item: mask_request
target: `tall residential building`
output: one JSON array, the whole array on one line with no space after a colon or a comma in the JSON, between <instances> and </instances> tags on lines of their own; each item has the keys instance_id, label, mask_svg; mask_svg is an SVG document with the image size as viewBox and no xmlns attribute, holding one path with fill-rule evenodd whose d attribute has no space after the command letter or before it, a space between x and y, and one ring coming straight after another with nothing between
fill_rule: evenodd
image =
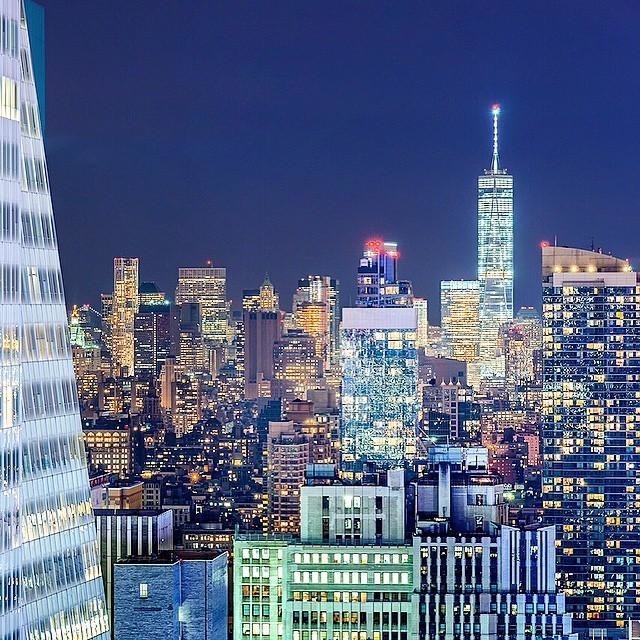
<instances>
[{"instance_id":1,"label":"tall residential building","mask_svg":"<svg viewBox=\"0 0 640 640\"><path fill-rule=\"evenodd\" d=\"M355 307L383 307L398 306L405 307L412 306L413 298L411 282L398 280L397 275L397 263L399 256L397 244L376 239L367 241L357 272L357 294Z\"/></svg>"},{"instance_id":2,"label":"tall residential building","mask_svg":"<svg viewBox=\"0 0 640 640\"><path fill-rule=\"evenodd\" d=\"M492 109L493 125L493 153L491 167L478 177L478 279L480 291L480 305L479 309L480 327L479 357L481 378L500 377L504 375L504 362L499 353L499 330L501 325L513 318L513 279L514 275L513 252L513 176L500 166L498 150L498 120L500 113L500 105L494 105Z\"/></svg>"},{"instance_id":3,"label":"tall residential building","mask_svg":"<svg viewBox=\"0 0 640 640\"><path fill-rule=\"evenodd\" d=\"M110 330L111 328L111 343L112 357L114 365L127 368L130 376L134 373L134 325L135 317L139 307L139 296L138 292L139 286L139 258L124 258L116 257L114 261L114 286L112 300Z\"/></svg>"},{"instance_id":4,"label":"tall residential building","mask_svg":"<svg viewBox=\"0 0 640 640\"><path fill-rule=\"evenodd\" d=\"M447 357L472 363L478 360L479 320L479 310L480 290L478 281L451 280L441 282L441 317L442 339L444 350Z\"/></svg>"},{"instance_id":5,"label":"tall residential building","mask_svg":"<svg viewBox=\"0 0 640 640\"><path fill-rule=\"evenodd\" d=\"M366 461L376 461L385 466L401 466L416 453L416 432L419 406L418 393L418 362L415 344L417 321L415 308L343 308L341 334L342 378L341 426L342 432L342 460L348 467Z\"/></svg>"},{"instance_id":6,"label":"tall residential building","mask_svg":"<svg viewBox=\"0 0 640 640\"><path fill-rule=\"evenodd\" d=\"M637 327L640 314L640 280L627 261L597 252L563 247L544 246L542 250L543 308L543 504L545 522L557 525L559 537L558 558L559 583L564 589L577 626L592 631L607 629L608 637L623 638L626 621L636 616L640 597L640 391L640 334Z\"/></svg>"},{"instance_id":7,"label":"tall residential building","mask_svg":"<svg viewBox=\"0 0 640 640\"><path fill-rule=\"evenodd\" d=\"M202 335L206 343L219 345L226 343L227 339L230 312L226 294L226 268L208 266L199 268L179 268L178 281L176 292L176 304L191 303L196 303L200 305L202 325Z\"/></svg>"},{"instance_id":8,"label":"tall residential building","mask_svg":"<svg viewBox=\"0 0 640 640\"><path fill-rule=\"evenodd\" d=\"M325 364L326 369L339 367L339 327L340 317L339 294L339 282L335 279L328 276L310 275L299 280L297 289L293 297L293 311L297 326L306 330L299 322L299 308L306 303L320 303L326 306L325 324L326 322L327 350Z\"/></svg>"},{"instance_id":9,"label":"tall residential building","mask_svg":"<svg viewBox=\"0 0 640 640\"><path fill-rule=\"evenodd\" d=\"M0 493L0 637L15 639L49 637L108 638L108 625L81 432L61 273L27 26L19 0L8 0L2 3L0 51L2 66L0 111L2 147L0 170L2 285L0 289L0 329L3 347L0 353L0 474L2 489Z\"/></svg>"},{"instance_id":10,"label":"tall residential building","mask_svg":"<svg viewBox=\"0 0 640 640\"><path fill-rule=\"evenodd\" d=\"M311 460L310 453L311 444L309 439L293 421L269 422L267 441L267 467L266 471L268 506L268 528L271 533L285 533L298 535L300 531L300 491L305 482L305 473Z\"/></svg>"}]
</instances>

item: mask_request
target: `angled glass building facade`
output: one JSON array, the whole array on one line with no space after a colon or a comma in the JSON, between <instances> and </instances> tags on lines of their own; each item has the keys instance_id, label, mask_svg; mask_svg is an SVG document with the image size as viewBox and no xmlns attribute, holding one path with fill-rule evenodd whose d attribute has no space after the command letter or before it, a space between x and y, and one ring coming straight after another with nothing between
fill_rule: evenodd
<instances>
[{"instance_id":1,"label":"angled glass building facade","mask_svg":"<svg viewBox=\"0 0 640 640\"><path fill-rule=\"evenodd\" d=\"M1 0L0 5L0 218L0 330L2 337L0 356L0 519L0 636L3 640L65 638L83 639L108 638L108 629L77 400L59 260L27 26L20 0Z\"/></svg>"},{"instance_id":2,"label":"angled glass building facade","mask_svg":"<svg viewBox=\"0 0 640 640\"><path fill-rule=\"evenodd\" d=\"M493 154L491 168L485 171L478 179L478 279L480 290L480 306L479 310L480 330L479 356L481 377L487 378L504 376L504 362L499 356L499 330L501 325L513 318L513 177L500 167L498 152L498 119L501 109L495 104L492 111L493 119Z\"/></svg>"},{"instance_id":3,"label":"angled glass building facade","mask_svg":"<svg viewBox=\"0 0 640 640\"><path fill-rule=\"evenodd\" d=\"M627 261L597 252L561 247L544 247L542 251L543 271L543 506L545 523L556 525L558 537L558 585L566 593L568 606L578 630L594 632L594 637L626 638L625 626L628 619L637 617L640 583L640 282Z\"/></svg>"},{"instance_id":4,"label":"angled glass building facade","mask_svg":"<svg viewBox=\"0 0 640 640\"><path fill-rule=\"evenodd\" d=\"M417 313L414 308L348 308L344 308L341 334L342 376L341 416L342 424L342 461L347 466L357 466L360 461L374 461L389 467L401 466L415 456L417 423L419 406L417 389L418 379L418 364L416 346Z\"/></svg>"}]
</instances>

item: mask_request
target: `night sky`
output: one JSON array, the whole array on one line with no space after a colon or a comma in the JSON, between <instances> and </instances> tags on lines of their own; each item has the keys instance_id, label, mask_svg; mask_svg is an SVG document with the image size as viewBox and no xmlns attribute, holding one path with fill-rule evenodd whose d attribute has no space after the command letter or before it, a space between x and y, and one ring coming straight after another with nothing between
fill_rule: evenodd
<instances>
[{"instance_id":1,"label":"night sky","mask_svg":"<svg viewBox=\"0 0 640 640\"><path fill-rule=\"evenodd\" d=\"M476 276L476 177L490 162L490 104L502 103L501 160L515 177L516 305L539 305L539 242L557 237L559 245L598 246L640 264L640 3L631 2L307 2L41 0L47 11L47 152L68 302L94 302L111 287L113 256L140 256L142 280L154 280L172 295L178 266L198 266L209 258L228 269L230 294L237 308L242 289L258 286L267 270L287 309L299 275L324 272L341 279L344 305L354 296L354 274L364 239L375 236L398 241L401 252L400 276L414 282L415 293L433 300L432 322L438 322L439 280Z\"/></svg>"}]
</instances>

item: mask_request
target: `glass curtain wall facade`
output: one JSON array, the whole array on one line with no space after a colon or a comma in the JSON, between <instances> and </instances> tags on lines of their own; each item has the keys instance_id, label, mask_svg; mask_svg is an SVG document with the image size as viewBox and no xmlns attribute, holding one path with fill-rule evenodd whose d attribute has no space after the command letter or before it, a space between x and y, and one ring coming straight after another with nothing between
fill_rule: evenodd
<instances>
[{"instance_id":1,"label":"glass curtain wall facade","mask_svg":"<svg viewBox=\"0 0 640 640\"><path fill-rule=\"evenodd\" d=\"M498 119L501 109L495 104L492 111L494 128L492 165L478 180L478 278L480 289L480 335L479 352L482 378L500 377L504 375L504 364L499 357L499 330L501 325L513 318L513 177L500 167L498 152Z\"/></svg>"},{"instance_id":2,"label":"glass curtain wall facade","mask_svg":"<svg viewBox=\"0 0 640 640\"><path fill-rule=\"evenodd\" d=\"M348 309L344 309L341 336L342 368L342 460L347 466L354 465L359 461L376 461L387 467L402 466L406 460L415 457L418 410L418 363L415 343L417 322L415 308Z\"/></svg>"},{"instance_id":3,"label":"glass curtain wall facade","mask_svg":"<svg viewBox=\"0 0 640 640\"><path fill-rule=\"evenodd\" d=\"M0 636L3 640L65 638L84 639L108 639L108 628L77 400L59 260L27 27L19 0L1 0L0 5L0 132L2 151L0 166L0 257L2 274L0 292L0 330L3 338L0 353L0 517Z\"/></svg>"},{"instance_id":4,"label":"glass curtain wall facade","mask_svg":"<svg viewBox=\"0 0 640 640\"><path fill-rule=\"evenodd\" d=\"M626 638L624 627L629 618L637 617L640 579L640 290L637 276L626 261L596 252L560 247L544 247L543 252L543 506L546 523L556 525L559 540L558 557L559 587L566 593L569 610L574 616L574 626L596 632L596 637Z\"/></svg>"}]
</instances>

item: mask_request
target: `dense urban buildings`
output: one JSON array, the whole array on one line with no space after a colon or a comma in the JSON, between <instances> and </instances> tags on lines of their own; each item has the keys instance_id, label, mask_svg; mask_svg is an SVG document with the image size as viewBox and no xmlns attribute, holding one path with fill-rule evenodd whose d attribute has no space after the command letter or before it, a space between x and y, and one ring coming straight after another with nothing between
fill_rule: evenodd
<instances>
[{"instance_id":1,"label":"dense urban buildings","mask_svg":"<svg viewBox=\"0 0 640 640\"><path fill-rule=\"evenodd\" d=\"M2 141L2 161L0 171L1 226L0 237L2 284L0 288L2 348L0 355L0 485L0 637L13 639L57 637L108 638L108 626L85 458L81 440L81 430L61 272L27 23L22 2L15 0L2 3L0 52L2 66L0 126Z\"/></svg>"},{"instance_id":2,"label":"dense urban buildings","mask_svg":"<svg viewBox=\"0 0 640 640\"><path fill-rule=\"evenodd\" d=\"M639 540L640 512L640 428L640 336L638 332L640 313L639 277L627 261L600 252L553 246L542 246L543 311L543 505L545 521L556 526L559 540L559 584L564 590L578 627L591 629L606 629L610 637L624 638L627 619L637 616L640 578Z\"/></svg>"},{"instance_id":3,"label":"dense urban buildings","mask_svg":"<svg viewBox=\"0 0 640 640\"><path fill-rule=\"evenodd\" d=\"M499 163L497 104L493 109L493 156L490 169L478 178L478 280L442 280L440 325L433 304L399 276L399 244L378 239L367 240L358 262L353 306L341 308L338 279L321 271L290 280L290 309L266 275L260 288L244 290L241 301L228 299L226 268L211 265L178 269L174 300L140 270L139 258L115 257L112 292L101 295L100 305L72 305L68 314L68 339L40 130L29 114L37 115L23 25L1 22L3 55L14 62L12 29L19 29L24 80L6 76L1 82L9 170L2 231L7 250L3 271L3 446L6 490L0 497L5 526L0 607L2 638L107 638L118 640L137 637L314 640L577 640L574 628L596 637L622 638L637 609L637 585L636 402L640 345L635 344L638 280L628 263L597 252L553 247L543 248L543 320L534 306L513 313L513 179ZM18 166L24 167L23 192L19 192ZM82 434L73 414L82 412Z\"/></svg>"},{"instance_id":4,"label":"dense urban buildings","mask_svg":"<svg viewBox=\"0 0 640 640\"><path fill-rule=\"evenodd\" d=\"M486 471L486 449L434 448L428 459L406 478L403 470L389 471L381 477L372 476L359 483L344 483L335 478L301 488L301 530L299 538L238 535L234 545L234 639L259 638L347 637L368 638L519 640L535 638L571 639L571 621L564 607L564 596L554 589L555 535L552 525L518 529L505 524L507 509L501 482ZM414 501L408 509L406 499Z\"/></svg>"}]
</instances>

